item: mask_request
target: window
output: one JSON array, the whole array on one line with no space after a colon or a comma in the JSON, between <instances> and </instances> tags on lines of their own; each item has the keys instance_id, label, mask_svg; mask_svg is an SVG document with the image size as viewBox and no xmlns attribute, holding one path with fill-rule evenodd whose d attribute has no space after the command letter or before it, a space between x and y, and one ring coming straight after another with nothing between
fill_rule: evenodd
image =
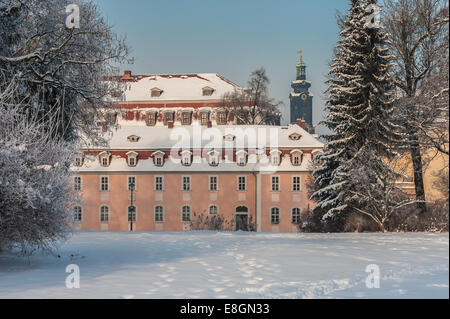
<instances>
[{"instance_id":1,"label":"window","mask_svg":"<svg viewBox=\"0 0 450 319\"><path fill-rule=\"evenodd\" d=\"M100 190L103 191L109 191L109 177L106 176L102 176L100 179Z\"/></svg>"},{"instance_id":2,"label":"window","mask_svg":"<svg viewBox=\"0 0 450 319\"><path fill-rule=\"evenodd\" d=\"M155 158L155 165L158 166L163 166L163 156L161 155L157 156Z\"/></svg>"},{"instance_id":3,"label":"window","mask_svg":"<svg viewBox=\"0 0 450 319\"><path fill-rule=\"evenodd\" d=\"M135 164L135 158L134 157L130 157L129 160L129 166L135 166L136 162Z\"/></svg>"},{"instance_id":4,"label":"window","mask_svg":"<svg viewBox=\"0 0 450 319\"><path fill-rule=\"evenodd\" d=\"M300 176L293 176L292 179L292 191L300 191L301 189L301 180Z\"/></svg>"},{"instance_id":5,"label":"window","mask_svg":"<svg viewBox=\"0 0 450 319\"><path fill-rule=\"evenodd\" d=\"M163 177L161 176L155 176L155 191L163 191Z\"/></svg>"},{"instance_id":6,"label":"window","mask_svg":"<svg viewBox=\"0 0 450 319\"><path fill-rule=\"evenodd\" d=\"M181 117L182 126L183 125L190 125L191 123L191 113L189 112L182 112Z\"/></svg>"},{"instance_id":7,"label":"window","mask_svg":"<svg viewBox=\"0 0 450 319\"><path fill-rule=\"evenodd\" d=\"M74 165L79 167L80 165L81 167L83 162L82 157L77 157L76 156Z\"/></svg>"},{"instance_id":8,"label":"window","mask_svg":"<svg viewBox=\"0 0 450 319\"><path fill-rule=\"evenodd\" d=\"M82 220L82 207L80 206L74 206L73 211L73 220L76 222L81 222Z\"/></svg>"},{"instance_id":9,"label":"window","mask_svg":"<svg viewBox=\"0 0 450 319\"><path fill-rule=\"evenodd\" d=\"M238 190L241 191L245 191L246 189L246 177L244 176L239 176L238 179Z\"/></svg>"},{"instance_id":10,"label":"window","mask_svg":"<svg viewBox=\"0 0 450 319\"><path fill-rule=\"evenodd\" d=\"M127 215L128 222L135 222L136 220L136 206L128 206Z\"/></svg>"},{"instance_id":11,"label":"window","mask_svg":"<svg viewBox=\"0 0 450 319\"><path fill-rule=\"evenodd\" d=\"M182 152L182 165L187 166L189 166L191 163L191 153L189 151L186 151Z\"/></svg>"},{"instance_id":12,"label":"window","mask_svg":"<svg viewBox=\"0 0 450 319\"><path fill-rule=\"evenodd\" d=\"M217 124L220 125L224 125L228 122L227 121L226 111L219 111L221 112L217 112Z\"/></svg>"},{"instance_id":13,"label":"window","mask_svg":"<svg viewBox=\"0 0 450 319\"><path fill-rule=\"evenodd\" d=\"M81 191L81 187L82 183L81 178L80 176L75 176L74 179L74 190L77 191Z\"/></svg>"},{"instance_id":14,"label":"window","mask_svg":"<svg viewBox=\"0 0 450 319\"><path fill-rule=\"evenodd\" d=\"M275 207L271 208L271 223L274 224L279 224L280 220L280 209L278 207Z\"/></svg>"},{"instance_id":15,"label":"window","mask_svg":"<svg viewBox=\"0 0 450 319\"><path fill-rule=\"evenodd\" d=\"M203 96L211 96L213 93L214 91L215 90L209 87L204 87L202 90Z\"/></svg>"},{"instance_id":16,"label":"window","mask_svg":"<svg viewBox=\"0 0 450 319\"><path fill-rule=\"evenodd\" d=\"M275 165L279 165L279 156L277 155L272 155L272 164Z\"/></svg>"},{"instance_id":17,"label":"window","mask_svg":"<svg viewBox=\"0 0 450 319\"><path fill-rule=\"evenodd\" d=\"M279 184L280 180L279 176L272 176L271 179L271 190L275 192L278 192L280 190L280 186Z\"/></svg>"},{"instance_id":18,"label":"window","mask_svg":"<svg viewBox=\"0 0 450 319\"><path fill-rule=\"evenodd\" d=\"M209 190L212 191L217 191L218 189L218 177L216 176L210 176L209 179Z\"/></svg>"},{"instance_id":19,"label":"window","mask_svg":"<svg viewBox=\"0 0 450 319\"><path fill-rule=\"evenodd\" d=\"M149 126L154 126L156 123L156 112L148 112L147 114L146 121L146 125Z\"/></svg>"},{"instance_id":20,"label":"window","mask_svg":"<svg viewBox=\"0 0 450 319\"><path fill-rule=\"evenodd\" d=\"M191 220L190 216L191 210L190 206L185 205L185 206L182 207L182 221L189 221Z\"/></svg>"},{"instance_id":21,"label":"window","mask_svg":"<svg viewBox=\"0 0 450 319\"><path fill-rule=\"evenodd\" d=\"M130 142L138 142L140 139L140 137L136 135L131 135L127 137L127 140Z\"/></svg>"},{"instance_id":22,"label":"window","mask_svg":"<svg viewBox=\"0 0 450 319\"><path fill-rule=\"evenodd\" d=\"M155 206L154 211L154 221L157 222L162 222L164 219L164 211L163 206Z\"/></svg>"},{"instance_id":23,"label":"window","mask_svg":"<svg viewBox=\"0 0 450 319\"><path fill-rule=\"evenodd\" d=\"M109 163L108 158L104 157L103 157L102 160L102 166L108 166L108 161Z\"/></svg>"},{"instance_id":24,"label":"window","mask_svg":"<svg viewBox=\"0 0 450 319\"><path fill-rule=\"evenodd\" d=\"M200 115L200 121L201 125L207 125L208 123L209 117L209 113L207 112L201 112Z\"/></svg>"},{"instance_id":25,"label":"window","mask_svg":"<svg viewBox=\"0 0 450 319\"><path fill-rule=\"evenodd\" d=\"M152 88L151 91L151 97L160 97L162 93L162 92L163 91L158 88Z\"/></svg>"},{"instance_id":26,"label":"window","mask_svg":"<svg viewBox=\"0 0 450 319\"><path fill-rule=\"evenodd\" d=\"M292 208L292 223L297 224L299 224L301 222L300 217L301 212L300 208L294 207L296 208Z\"/></svg>"},{"instance_id":27,"label":"window","mask_svg":"<svg viewBox=\"0 0 450 319\"><path fill-rule=\"evenodd\" d=\"M100 221L103 222L108 222L109 220L109 207L104 205L100 207Z\"/></svg>"},{"instance_id":28,"label":"window","mask_svg":"<svg viewBox=\"0 0 450 319\"><path fill-rule=\"evenodd\" d=\"M244 166L245 164L245 157L243 156L239 156L238 159L238 163L240 166Z\"/></svg>"},{"instance_id":29,"label":"window","mask_svg":"<svg viewBox=\"0 0 450 319\"><path fill-rule=\"evenodd\" d=\"M127 187L128 191L132 191L131 190L132 183L134 187L133 191L137 190L137 185L136 180L137 182L136 176L128 176Z\"/></svg>"},{"instance_id":30,"label":"window","mask_svg":"<svg viewBox=\"0 0 450 319\"><path fill-rule=\"evenodd\" d=\"M218 213L218 206L215 205L211 205L209 208L209 214L212 215L217 215Z\"/></svg>"},{"instance_id":31,"label":"window","mask_svg":"<svg viewBox=\"0 0 450 319\"><path fill-rule=\"evenodd\" d=\"M296 166L301 165L301 161L302 151L297 149L292 151L291 152L291 160L292 164Z\"/></svg>"},{"instance_id":32,"label":"window","mask_svg":"<svg viewBox=\"0 0 450 319\"><path fill-rule=\"evenodd\" d=\"M244 166L246 163L246 152L242 150L241 150L237 152L236 151L237 163L240 166Z\"/></svg>"},{"instance_id":33,"label":"window","mask_svg":"<svg viewBox=\"0 0 450 319\"><path fill-rule=\"evenodd\" d=\"M182 190L185 191L190 191L191 189L191 180L190 176L182 176Z\"/></svg>"},{"instance_id":34,"label":"window","mask_svg":"<svg viewBox=\"0 0 450 319\"><path fill-rule=\"evenodd\" d=\"M165 112L164 115L163 122L165 126L166 124L167 126L168 122L172 121L173 123L173 112Z\"/></svg>"},{"instance_id":35,"label":"window","mask_svg":"<svg viewBox=\"0 0 450 319\"><path fill-rule=\"evenodd\" d=\"M296 165L300 165L300 157L299 155L295 155L293 158L293 164Z\"/></svg>"}]
</instances>

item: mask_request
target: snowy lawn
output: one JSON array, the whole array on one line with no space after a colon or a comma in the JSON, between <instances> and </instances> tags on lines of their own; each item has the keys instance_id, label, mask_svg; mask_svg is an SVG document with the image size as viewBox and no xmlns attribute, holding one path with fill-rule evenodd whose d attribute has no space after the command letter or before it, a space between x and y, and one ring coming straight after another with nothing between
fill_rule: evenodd
<instances>
[{"instance_id":1,"label":"snowy lawn","mask_svg":"<svg viewBox=\"0 0 450 319\"><path fill-rule=\"evenodd\" d=\"M60 257L36 255L29 258L20 258L4 253L0 255L0 298L449 298L449 235L420 233L308 234L201 232L168 233L128 232L76 232L72 238L59 249ZM65 287L66 269L67 264L77 264L80 268L80 288L69 289ZM365 282L368 275L365 271L368 264L379 265L381 275L380 288L367 288Z\"/></svg>"}]
</instances>

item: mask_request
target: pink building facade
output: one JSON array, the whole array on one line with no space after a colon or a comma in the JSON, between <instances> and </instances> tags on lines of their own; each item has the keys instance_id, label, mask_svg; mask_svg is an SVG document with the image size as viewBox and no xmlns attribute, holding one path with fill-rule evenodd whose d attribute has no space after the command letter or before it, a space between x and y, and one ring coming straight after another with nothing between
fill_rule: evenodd
<instances>
[{"instance_id":1,"label":"pink building facade","mask_svg":"<svg viewBox=\"0 0 450 319\"><path fill-rule=\"evenodd\" d=\"M126 93L118 94L115 110L104 124L103 136L108 146L84 144L75 160L72 168L74 172L73 183L74 189L80 193L82 200L74 209L75 224L78 229L91 230L184 231L190 229L190 223L200 214L207 216L221 215L228 221L233 221L233 230L247 230L253 224L256 231L269 232L297 232L301 214L314 206L308 195L308 186L311 182L311 159L323 150L323 144L303 128L303 121L285 126L249 125L236 125L231 113L220 106L220 96L227 91L236 89L235 85L220 76L212 74L132 77L127 71L123 77Z\"/></svg>"}]
</instances>

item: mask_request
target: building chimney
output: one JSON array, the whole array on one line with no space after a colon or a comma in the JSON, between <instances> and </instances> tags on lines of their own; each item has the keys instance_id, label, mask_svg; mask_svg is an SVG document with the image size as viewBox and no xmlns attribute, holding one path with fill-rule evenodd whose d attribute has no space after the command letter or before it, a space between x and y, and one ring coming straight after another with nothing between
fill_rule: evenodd
<instances>
[{"instance_id":1,"label":"building chimney","mask_svg":"<svg viewBox=\"0 0 450 319\"><path fill-rule=\"evenodd\" d=\"M210 128L212 127L212 121L208 121L207 123L207 127Z\"/></svg>"},{"instance_id":2,"label":"building chimney","mask_svg":"<svg viewBox=\"0 0 450 319\"><path fill-rule=\"evenodd\" d=\"M173 128L174 126L174 122L172 121L168 121L168 128Z\"/></svg>"},{"instance_id":3,"label":"building chimney","mask_svg":"<svg viewBox=\"0 0 450 319\"><path fill-rule=\"evenodd\" d=\"M297 125L304 129L305 130L307 130L307 124L305 120L303 119L297 119Z\"/></svg>"},{"instance_id":4,"label":"building chimney","mask_svg":"<svg viewBox=\"0 0 450 319\"><path fill-rule=\"evenodd\" d=\"M123 78L131 78L131 70L125 70L124 73Z\"/></svg>"}]
</instances>

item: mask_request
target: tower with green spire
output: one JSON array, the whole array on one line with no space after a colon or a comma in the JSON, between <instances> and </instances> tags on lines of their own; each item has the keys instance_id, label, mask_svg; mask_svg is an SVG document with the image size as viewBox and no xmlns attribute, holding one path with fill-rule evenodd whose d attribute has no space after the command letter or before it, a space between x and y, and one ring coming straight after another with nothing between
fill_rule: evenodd
<instances>
[{"instance_id":1,"label":"tower with green spire","mask_svg":"<svg viewBox=\"0 0 450 319\"><path fill-rule=\"evenodd\" d=\"M313 95L309 91L310 86L311 88L311 83L306 80L306 66L303 60L302 56L301 51L297 51L300 55L299 61L296 65L296 80L292 81L291 86L294 91L290 93L290 123L297 123L297 119L302 119L306 121L308 128L308 132L314 133L312 121L312 101Z\"/></svg>"}]
</instances>

